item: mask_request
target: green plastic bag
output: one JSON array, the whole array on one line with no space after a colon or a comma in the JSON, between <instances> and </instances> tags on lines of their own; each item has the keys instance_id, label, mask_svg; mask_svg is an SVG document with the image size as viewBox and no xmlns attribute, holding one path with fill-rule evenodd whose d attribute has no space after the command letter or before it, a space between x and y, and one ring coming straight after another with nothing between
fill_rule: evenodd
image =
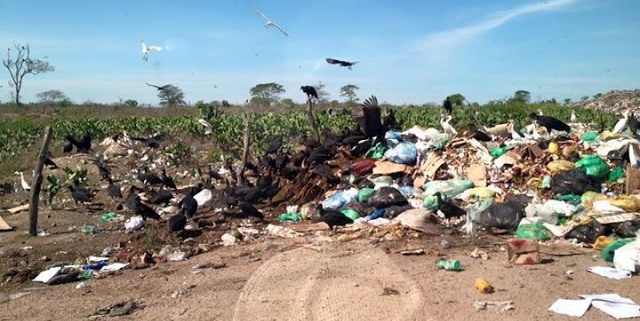
<instances>
[{"instance_id":1,"label":"green plastic bag","mask_svg":"<svg viewBox=\"0 0 640 321\"><path fill-rule=\"evenodd\" d=\"M282 213L284 214L280 214L278 218L278 221L282 222L289 221L296 222L301 221L302 218L300 214L296 213Z\"/></svg>"},{"instance_id":2,"label":"green plastic bag","mask_svg":"<svg viewBox=\"0 0 640 321\"><path fill-rule=\"evenodd\" d=\"M358 193L358 201L361 202L367 202L370 197L375 193L375 190L372 188L362 188Z\"/></svg>"},{"instance_id":3,"label":"green plastic bag","mask_svg":"<svg viewBox=\"0 0 640 321\"><path fill-rule=\"evenodd\" d=\"M539 223L533 223L529 224L523 224L518 227L516 231L516 238L521 239L538 239L543 241L550 240L553 234L543 225Z\"/></svg>"},{"instance_id":4,"label":"green plastic bag","mask_svg":"<svg viewBox=\"0 0 640 321\"><path fill-rule=\"evenodd\" d=\"M607 262L612 263L614 258L614 254L617 249L635 240L635 238L623 238L615 241L601 251L601 258Z\"/></svg>"},{"instance_id":5,"label":"green plastic bag","mask_svg":"<svg viewBox=\"0 0 640 321\"><path fill-rule=\"evenodd\" d=\"M581 139L586 142L592 142L596 140L598 136L599 135L597 131L588 131L590 132L586 132L581 135Z\"/></svg>"},{"instance_id":6,"label":"green plastic bag","mask_svg":"<svg viewBox=\"0 0 640 321\"><path fill-rule=\"evenodd\" d=\"M367 151L364 158L381 159L384 155L386 149L383 144L378 143L378 144Z\"/></svg>"},{"instance_id":7,"label":"green plastic bag","mask_svg":"<svg viewBox=\"0 0 640 321\"><path fill-rule=\"evenodd\" d=\"M493 147L495 148L491 148L489 152L492 157L497 158L503 155L507 152L507 148L505 147Z\"/></svg>"},{"instance_id":8,"label":"green plastic bag","mask_svg":"<svg viewBox=\"0 0 640 321\"><path fill-rule=\"evenodd\" d=\"M589 155L582 158L582 159L575 163L575 168L584 168L587 175L600 179L606 178L610 170L609 166L602 158L597 155Z\"/></svg>"},{"instance_id":9,"label":"green plastic bag","mask_svg":"<svg viewBox=\"0 0 640 321\"><path fill-rule=\"evenodd\" d=\"M451 179L449 180L436 180L427 182L423 185L424 195L426 196L435 194L436 192L440 192L446 197L442 197L448 199L453 198L464 192L466 190L471 188L475 185L471 180L465 179Z\"/></svg>"},{"instance_id":10,"label":"green plastic bag","mask_svg":"<svg viewBox=\"0 0 640 321\"><path fill-rule=\"evenodd\" d=\"M624 176L624 171L622 167L620 166L618 166L615 170L610 172L608 175L608 181L610 182L614 182Z\"/></svg>"},{"instance_id":11,"label":"green plastic bag","mask_svg":"<svg viewBox=\"0 0 640 321\"><path fill-rule=\"evenodd\" d=\"M434 212L438 209L437 198L435 195L428 195L424 197L423 202L423 207L424 207L433 212ZM446 195L442 197L445 199L446 199Z\"/></svg>"},{"instance_id":12,"label":"green plastic bag","mask_svg":"<svg viewBox=\"0 0 640 321\"><path fill-rule=\"evenodd\" d=\"M356 211L352 209L345 209L340 212L342 213L346 216L355 221L356 219L360 218L360 214Z\"/></svg>"}]
</instances>

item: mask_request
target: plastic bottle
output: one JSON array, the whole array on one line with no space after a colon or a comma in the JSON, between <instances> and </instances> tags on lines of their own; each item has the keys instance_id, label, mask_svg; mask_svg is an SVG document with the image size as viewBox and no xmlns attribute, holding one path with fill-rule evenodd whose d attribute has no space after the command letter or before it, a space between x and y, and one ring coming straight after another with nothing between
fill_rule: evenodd
<instances>
[{"instance_id":1,"label":"plastic bottle","mask_svg":"<svg viewBox=\"0 0 640 321\"><path fill-rule=\"evenodd\" d=\"M457 260L440 260L437 264L438 268L447 270L448 271L461 271L462 269L460 262Z\"/></svg>"},{"instance_id":2,"label":"plastic bottle","mask_svg":"<svg viewBox=\"0 0 640 321\"><path fill-rule=\"evenodd\" d=\"M489 294L494 292L494 288L490 285L488 281L482 278L477 278L475 281L475 286L478 292L486 294Z\"/></svg>"}]
</instances>

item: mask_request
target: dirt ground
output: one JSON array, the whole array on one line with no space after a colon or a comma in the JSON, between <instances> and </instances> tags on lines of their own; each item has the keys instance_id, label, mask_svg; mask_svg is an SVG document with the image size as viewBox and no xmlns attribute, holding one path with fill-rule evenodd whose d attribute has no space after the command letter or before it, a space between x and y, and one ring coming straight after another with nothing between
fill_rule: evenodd
<instances>
[{"instance_id":1,"label":"dirt ground","mask_svg":"<svg viewBox=\"0 0 640 321\"><path fill-rule=\"evenodd\" d=\"M75 289L78 282L53 286L27 281L22 283L4 282L0 288L3 293L29 291L30 295L1 304L0 320L83 320L98 310L123 301L136 301L144 306L129 315L103 318L117 320L334 320L345 318L359 320L522 320L567 320L571 318L547 311L549 307L557 298L577 298L582 293L618 293L640 303L637 278L616 281L586 272L587 267L605 265L594 251L562 242L542 247L543 265L517 266L508 263L503 247L505 237L485 236L472 240L459 235L448 235L387 241L371 238L340 242L326 230L318 230L294 239L271 237L234 246L218 247L180 262L164 262L145 269L125 269L115 275L86 281L87 289ZM132 238L122 232L102 233L90 235L68 230L67 224L93 223L105 228L109 223L99 222L96 215L58 211L41 219L41 226L48 227L51 235L33 238L24 235L28 225L27 211L4 217L16 230L0 234L3 262L7 256L32 260L48 254L50 262L22 262L31 266L43 266L53 261L72 260L82 255L99 255L103 248ZM495 310L476 311L473 305L475 300L490 301L512 301L515 309L503 312ZM460 272L438 270L435 263L441 257L459 259L465 269ZM479 294L474 287L474 280L479 277L487 279L497 290L492 294ZM587 320L606 320L612 318L592 307L582 319ZM476 246L488 252L490 259L472 258L468 255ZM207 262L226 263L224 268L193 269L194 265ZM425 255L401 256L400 250L424 248ZM576 271L568 279L564 274L569 270ZM449 247L442 247L441 240L447 240ZM279 290L267 289L265 285L271 285ZM367 252L369 257L356 257ZM20 249L31 245L29 251ZM386 310L392 317L384 316Z\"/></svg>"}]
</instances>

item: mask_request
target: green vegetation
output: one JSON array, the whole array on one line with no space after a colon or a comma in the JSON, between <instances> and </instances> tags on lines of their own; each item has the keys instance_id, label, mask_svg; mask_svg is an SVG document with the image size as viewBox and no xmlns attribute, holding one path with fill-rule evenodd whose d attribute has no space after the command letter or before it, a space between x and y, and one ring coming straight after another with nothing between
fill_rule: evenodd
<instances>
[{"instance_id":1,"label":"green vegetation","mask_svg":"<svg viewBox=\"0 0 640 321\"><path fill-rule=\"evenodd\" d=\"M47 118L27 114L12 118L0 118L0 172L5 173L17 170L6 164L11 164L10 160L19 158L27 153L34 155L45 125L52 125L54 130L54 145L64 140L65 135L79 136L86 132L93 136L95 146L106 137L125 130L132 134L148 134L158 131L165 131L168 135L183 138L193 138L210 140L226 151L239 151L242 145L243 127L243 115L228 108L223 108L217 103L198 102L194 111L190 113L180 112L162 115L163 109L147 109L147 116L131 115L126 108L122 108L114 118L101 118L95 115L82 118L84 107L68 107L75 111L59 115L54 114ZM526 104L510 100L483 106L460 107L454 108L452 126L464 130L468 125L477 124L473 115L477 113L479 122L487 126L491 126L513 119L519 127L530 123L528 114L540 108L547 115L553 116L565 121L569 120L571 109L565 106L549 104ZM259 153L273 135L282 135L292 137L303 134L312 137L306 114L302 108L287 108L278 112L251 112L252 132L257 134L253 136L253 146ZM414 125L439 128L439 120L443 108L433 107L405 106L407 107L394 107L397 119L406 129ZM315 111L320 133L329 130L338 131L343 128L355 126L351 118L350 114L328 109L320 109ZM578 121L599 124L603 122L606 128L611 128L617 119L615 115L606 114L602 111L585 109L577 111ZM203 126L197 122L198 114L210 122L214 129L213 135L205 136ZM247 113L248 109L236 108ZM24 167L24 162L16 162ZM185 145L178 148L185 149Z\"/></svg>"}]
</instances>

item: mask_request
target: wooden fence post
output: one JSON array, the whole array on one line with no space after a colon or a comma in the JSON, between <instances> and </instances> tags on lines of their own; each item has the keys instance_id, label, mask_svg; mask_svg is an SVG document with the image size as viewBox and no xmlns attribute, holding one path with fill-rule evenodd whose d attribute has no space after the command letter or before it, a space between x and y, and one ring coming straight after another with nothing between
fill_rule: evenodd
<instances>
[{"instance_id":1,"label":"wooden fence post","mask_svg":"<svg viewBox=\"0 0 640 321\"><path fill-rule=\"evenodd\" d=\"M318 127L313 114L312 107L313 106L311 98L309 98L307 102L308 108L307 107L307 112L310 124L312 128L314 136L318 143L320 143L321 142Z\"/></svg>"},{"instance_id":2,"label":"wooden fence post","mask_svg":"<svg viewBox=\"0 0 640 321\"><path fill-rule=\"evenodd\" d=\"M43 143L40 151L38 157L35 169L35 177L33 178L29 208L30 230L30 236L37 236L38 207L39 203L39 196L43 178L42 177L42 172L45 161L47 157L52 133L52 127L48 125L45 129L45 133Z\"/></svg>"}]
</instances>

